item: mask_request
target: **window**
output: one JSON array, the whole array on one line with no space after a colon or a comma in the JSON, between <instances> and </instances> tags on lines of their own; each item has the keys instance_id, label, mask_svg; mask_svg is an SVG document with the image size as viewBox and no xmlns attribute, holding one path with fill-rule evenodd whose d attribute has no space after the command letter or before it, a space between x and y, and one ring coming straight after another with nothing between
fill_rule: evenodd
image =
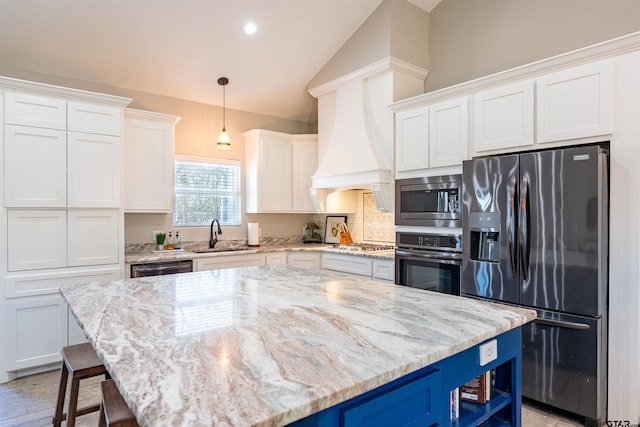
<instances>
[{"instance_id":1,"label":"window","mask_svg":"<svg viewBox=\"0 0 640 427\"><path fill-rule=\"evenodd\" d=\"M177 157L175 163L175 195L174 226L208 226L215 217L221 224L234 225L240 225L240 161L218 159L183 157Z\"/></svg>"}]
</instances>

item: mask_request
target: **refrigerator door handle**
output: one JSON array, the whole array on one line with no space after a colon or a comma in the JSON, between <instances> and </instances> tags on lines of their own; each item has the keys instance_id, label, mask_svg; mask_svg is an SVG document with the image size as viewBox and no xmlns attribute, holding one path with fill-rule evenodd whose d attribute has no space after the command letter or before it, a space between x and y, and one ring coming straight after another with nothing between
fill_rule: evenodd
<instances>
[{"instance_id":1,"label":"refrigerator door handle","mask_svg":"<svg viewBox=\"0 0 640 427\"><path fill-rule=\"evenodd\" d=\"M529 188L529 180L528 175L524 174L522 180L520 199L520 214L519 231L520 237L519 242L520 252L520 256L522 267L522 276L523 280L527 280L529 275L530 253L530 211Z\"/></svg>"},{"instance_id":2,"label":"refrigerator door handle","mask_svg":"<svg viewBox=\"0 0 640 427\"><path fill-rule=\"evenodd\" d=\"M516 214L516 194L517 176L513 174L510 179L509 188L509 209L507 223L507 236L509 248L509 253L510 267L512 278L517 278L517 262L516 264L517 257L516 236L515 224L516 220L515 216Z\"/></svg>"},{"instance_id":3,"label":"refrigerator door handle","mask_svg":"<svg viewBox=\"0 0 640 427\"><path fill-rule=\"evenodd\" d=\"M591 328L588 324L572 322L565 321L544 319L538 318L533 322L548 326L557 327L568 329L579 330L587 330Z\"/></svg>"}]
</instances>

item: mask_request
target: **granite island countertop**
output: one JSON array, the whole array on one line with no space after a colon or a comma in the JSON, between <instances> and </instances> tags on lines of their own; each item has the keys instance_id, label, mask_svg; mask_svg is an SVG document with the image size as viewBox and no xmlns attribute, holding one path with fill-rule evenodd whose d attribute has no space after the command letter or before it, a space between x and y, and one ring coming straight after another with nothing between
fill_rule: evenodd
<instances>
[{"instance_id":1,"label":"granite island countertop","mask_svg":"<svg viewBox=\"0 0 640 427\"><path fill-rule=\"evenodd\" d=\"M85 284L61 288L62 294L141 424L147 426L197 426L201 425L262 426L284 425L339 403L450 356L535 319L534 311L325 272L300 269L280 265L220 270Z\"/></svg>"}]
</instances>

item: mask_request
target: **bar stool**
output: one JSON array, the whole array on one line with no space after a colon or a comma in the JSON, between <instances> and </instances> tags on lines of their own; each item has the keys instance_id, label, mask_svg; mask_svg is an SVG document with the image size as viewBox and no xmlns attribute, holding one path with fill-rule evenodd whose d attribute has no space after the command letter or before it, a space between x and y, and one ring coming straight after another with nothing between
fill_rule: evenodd
<instances>
[{"instance_id":1,"label":"bar stool","mask_svg":"<svg viewBox=\"0 0 640 427\"><path fill-rule=\"evenodd\" d=\"M52 422L55 427L60 427L62 420L67 420L67 427L74 427L75 423L76 417L100 410L99 404L89 406L79 409L77 408L80 380L104 374L106 379L111 378L102 361L89 343L80 344L64 347L62 351L63 362L62 366L55 413ZM64 404L69 373L71 373L72 380L69 401L68 413L64 413Z\"/></svg>"},{"instance_id":2,"label":"bar stool","mask_svg":"<svg viewBox=\"0 0 640 427\"><path fill-rule=\"evenodd\" d=\"M138 425L134 415L117 388L115 382L111 379L101 382L102 396L102 408L100 414L99 427L137 427Z\"/></svg>"}]
</instances>

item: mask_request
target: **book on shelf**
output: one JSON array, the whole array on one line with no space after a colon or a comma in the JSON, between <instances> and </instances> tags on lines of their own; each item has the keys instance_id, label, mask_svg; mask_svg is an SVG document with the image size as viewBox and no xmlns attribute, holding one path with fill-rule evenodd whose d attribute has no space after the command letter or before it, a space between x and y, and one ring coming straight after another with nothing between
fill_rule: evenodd
<instances>
[{"instance_id":1,"label":"book on shelf","mask_svg":"<svg viewBox=\"0 0 640 427\"><path fill-rule=\"evenodd\" d=\"M459 403L459 388L457 388L451 391L450 392L450 420L457 420L459 417L460 408Z\"/></svg>"},{"instance_id":2,"label":"book on shelf","mask_svg":"<svg viewBox=\"0 0 640 427\"><path fill-rule=\"evenodd\" d=\"M460 387L460 400L469 401L482 404L487 402L491 399L492 391L492 371L487 371L478 377L471 380Z\"/></svg>"}]
</instances>

